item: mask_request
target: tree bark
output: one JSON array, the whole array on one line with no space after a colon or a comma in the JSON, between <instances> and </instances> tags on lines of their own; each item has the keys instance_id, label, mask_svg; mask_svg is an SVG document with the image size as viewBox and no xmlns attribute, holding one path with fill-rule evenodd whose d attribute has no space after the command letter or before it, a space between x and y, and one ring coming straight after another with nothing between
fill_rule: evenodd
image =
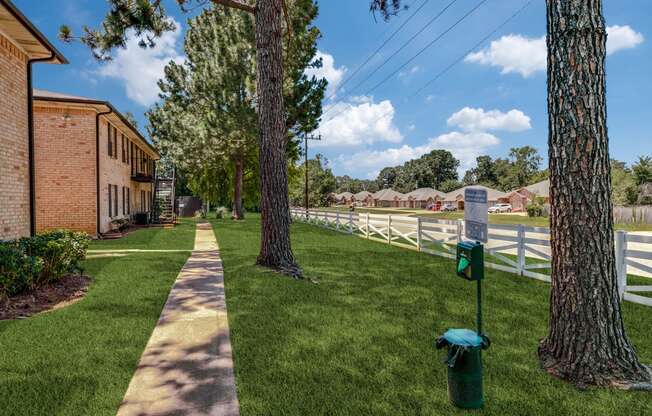
<instances>
[{"instance_id":1,"label":"tree bark","mask_svg":"<svg viewBox=\"0 0 652 416\"><path fill-rule=\"evenodd\" d=\"M256 33L258 84L258 108L260 140L261 219L262 223L260 252L257 261L259 265L271 268L297 278L301 277L301 271L296 262L291 248L288 185L286 153L286 130L284 120L282 34L282 0L258 0L256 8Z\"/></svg>"},{"instance_id":2,"label":"tree bark","mask_svg":"<svg viewBox=\"0 0 652 416\"><path fill-rule=\"evenodd\" d=\"M234 191L232 213L232 220L240 220L244 219L244 212L242 200L243 173L244 171L244 161L241 159L236 159L234 162Z\"/></svg>"},{"instance_id":3,"label":"tree bark","mask_svg":"<svg viewBox=\"0 0 652 416\"><path fill-rule=\"evenodd\" d=\"M649 369L641 364L623 326L616 274L612 208L610 166L606 120L605 71L606 33L601 0L547 0L548 91L551 222L552 279L548 334L538 347L541 364L549 373L572 382L581 388L591 385L606 386L650 382L651 376Z\"/></svg>"}]
</instances>

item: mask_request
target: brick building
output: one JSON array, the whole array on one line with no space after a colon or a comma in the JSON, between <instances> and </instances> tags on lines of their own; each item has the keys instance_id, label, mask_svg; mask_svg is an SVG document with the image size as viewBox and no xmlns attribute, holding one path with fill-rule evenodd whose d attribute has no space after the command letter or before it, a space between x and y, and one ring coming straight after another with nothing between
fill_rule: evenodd
<instances>
[{"instance_id":1,"label":"brick building","mask_svg":"<svg viewBox=\"0 0 652 416\"><path fill-rule=\"evenodd\" d=\"M66 64L66 60L15 6L9 0L0 0L0 97L0 179L0 240L6 240L28 235L33 231L33 187L29 185L34 181L33 161L30 157L33 150L31 128L31 104L29 91L31 91L31 65L38 62L57 64Z\"/></svg>"},{"instance_id":2,"label":"brick building","mask_svg":"<svg viewBox=\"0 0 652 416\"><path fill-rule=\"evenodd\" d=\"M34 90L35 157L36 175L36 231L61 228L83 231L91 235L104 234L116 226L111 221L151 211L155 162L161 157L154 147L131 125L129 121L108 102L39 90Z\"/></svg>"}]
</instances>

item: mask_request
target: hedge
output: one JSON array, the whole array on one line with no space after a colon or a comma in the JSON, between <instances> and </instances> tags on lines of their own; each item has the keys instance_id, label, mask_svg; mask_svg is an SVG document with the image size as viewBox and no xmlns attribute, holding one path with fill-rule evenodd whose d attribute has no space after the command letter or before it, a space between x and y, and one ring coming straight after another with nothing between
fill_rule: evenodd
<instances>
[{"instance_id":1,"label":"hedge","mask_svg":"<svg viewBox=\"0 0 652 416\"><path fill-rule=\"evenodd\" d=\"M22 238L16 241L0 242L0 299L20 293L60 279L67 274L81 271L80 267L81 261L85 258L90 239L85 233L57 230L30 237Z\"/></svg>"}]
</instances>

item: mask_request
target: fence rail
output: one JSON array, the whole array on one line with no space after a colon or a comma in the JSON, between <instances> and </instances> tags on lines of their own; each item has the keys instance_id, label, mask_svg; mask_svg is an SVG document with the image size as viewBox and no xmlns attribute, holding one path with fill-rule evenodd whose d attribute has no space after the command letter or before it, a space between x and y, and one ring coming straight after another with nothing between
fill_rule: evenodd
<instances>
[{"instance_id":1,"label":"fence rail","mask_svg":"<svg viewBox=\"0 0 652 416\"><path fill-rule=\"evenodd\" d=\"M455 258L455 245L461 240L464 233L464 222L460 220L445 220L394 215L349 212L310 210L291 208L290 215L295 220L354 235L367 239L407 248L434 255L450 258ZM550 229L543 227L533 227L521 225L507 225L489 224L489 241L485 246L487 254L487 267L543 281L550 282L550 275L541 272L550 268ZM652 307L652 298L636 294L643 292L652 292L652 285L628 285L628 275L635 275L652 279L652 236L617 231L615 237L616 259L619 292L622 299Z\"/></svg>"}]
</instances>

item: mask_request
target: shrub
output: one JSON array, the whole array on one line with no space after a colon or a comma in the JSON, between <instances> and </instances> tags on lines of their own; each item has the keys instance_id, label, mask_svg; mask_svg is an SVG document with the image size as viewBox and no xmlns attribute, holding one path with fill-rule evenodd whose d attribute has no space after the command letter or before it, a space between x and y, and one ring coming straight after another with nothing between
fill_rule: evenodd
<instances>
[{"instance_id":1,"label":"shrub","mask_svg":"<svg viewBox=\"0 0 652 416\"><path fill-rule=\"evenodd\" d=\"M42 259L42 267L41 272L33 276L33 281L31 286L36 286L60 279L67 273L80 271L80 263L85 257L89 242L89 237L84 233L58 230L40 234L36 236L19 240L18 244L26 256L35 257Z\"/></svg>"},{"instance_id":2,"label":"shrub","mask_svg":"<svg viewBox=\"0 0 652 416\"><path fill-rule=\"evenodd\" d=\"M121 232L126 230L127 229L128 229L131 224L131 222L129 218L123 218L119 219L116 219L111 221L112 226L116 229Z\"/></svg>"},{"instance_id":3,"label":"shrub","mask_svg":"<svg viewBox=\"0 0 652 416\"><path fill-rule=\"evenodd\" d=\"M222 219L228 216L228 209L225 207L218 207L216 210L216 218L218 219Z\"/></svg>"},{"instance_id":4,"label":"shrub","mask_svg":"<svg viewBox=\"0 0 652 416\"><path fill-rule=\"evenodd\" d=\"M526 209L529 217L542 217L544 214L544 207L541 205L537 203L532 203L527 206Z\"/></svg>"},{"instance_id":5,"label":"shrub","mask_svg":"<svg viewBox=\"0 0 652 416\"><path fill-rule=\"evenodd\" d=\"M0 299L14 295L33 286L34 277L40 275L42 270L43 262L41 258L26 255L18 244L14 243L0 243Z\"/></svg>"}]
</instances>

